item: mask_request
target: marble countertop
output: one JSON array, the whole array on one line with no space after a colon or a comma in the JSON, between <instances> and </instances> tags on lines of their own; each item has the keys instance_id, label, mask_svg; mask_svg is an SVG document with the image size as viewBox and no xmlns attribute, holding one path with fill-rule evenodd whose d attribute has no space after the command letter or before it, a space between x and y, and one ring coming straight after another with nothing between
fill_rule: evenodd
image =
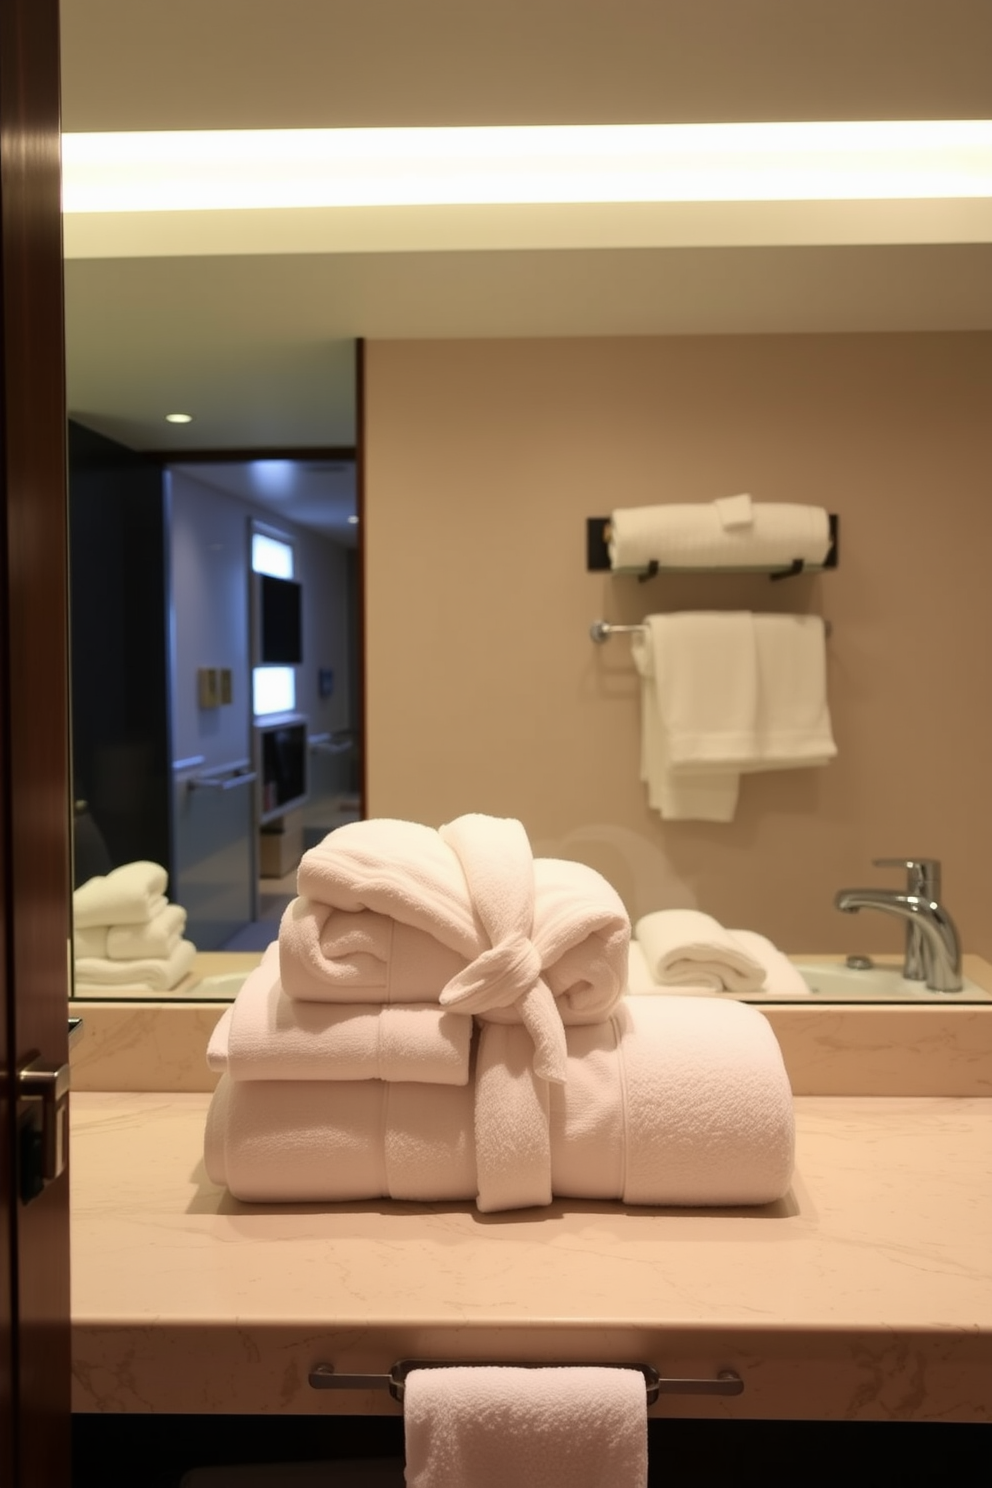
<instances>
[{"instance_id":1,"label":"marble countertop","mask_svg":"<svg viewBox=\"0 0 992 1488\"><path fill-rule=\"evenodd\" d=\"M320 1362L348 1372L384 1373L400 1357L565 1362L644 1361L671 1375L710 1378L722 1369L736 1369L746 1386L739 1397L662 1396L653 1415L955 1421L992 1421L992 1101L972 1098L799 1097L797 1167L790 1196L758 1211L665 1211L571 1203L507 1215L481 1216L469 1205L248 1206L206 1180L201 1155L207 1093L92 1092L72 1096L72 1242L74 1410L144 1412L388 1413L398 1409L383 1390L314 1391L306 1376Z\"/></svg>"}]
</instances>

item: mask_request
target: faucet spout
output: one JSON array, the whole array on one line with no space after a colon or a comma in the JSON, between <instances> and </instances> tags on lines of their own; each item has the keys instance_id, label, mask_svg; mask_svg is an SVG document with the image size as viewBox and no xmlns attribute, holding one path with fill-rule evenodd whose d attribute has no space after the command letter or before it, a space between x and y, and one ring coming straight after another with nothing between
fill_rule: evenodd
<instances>
[{"instance_id":1,"label":"faucet spout","mask_svg":"<svg viewBox=\"0 0 992 1488\"><path fill-rule=\"evenodd\" d=\"M835 897L835 908L846 913L854 913L864 908L875 909L891 914L917 926L921 937L927 986L931 991L954 992L962 990L960 943L956 928L948 912L939 902L920 895L877 888L852 888L839 890Z\"/></svg>"}]
</instances>

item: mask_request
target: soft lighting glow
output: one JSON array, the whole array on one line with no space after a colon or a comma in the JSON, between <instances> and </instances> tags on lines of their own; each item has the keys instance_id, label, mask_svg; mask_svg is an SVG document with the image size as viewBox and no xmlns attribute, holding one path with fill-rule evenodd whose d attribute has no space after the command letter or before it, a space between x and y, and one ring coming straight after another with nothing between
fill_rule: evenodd
<instances>
[{"instance_id":1,"label":"soft lighting glow","mask_svg":"<svg viewBox=\"0 0 992 1488\"><path fill-rule=\"evenodd\" d=\"M359 521L358 515L349 515L347 519L348 524L357 525Z\"/></svg>"},{"instance_id":2,"label":"soft lighting glow","mask_svg":"<svg viewBox=\"0 0 992 1488\"><path fill-rule=\"evenodd\" d=\"M968 198L992 196L992 120L953 120L740 124L566 126L66 134L63 138L63 200L66 213L216 210L220 209L574 203L771 201Z\"/></svg>"},{"instance_id":3,"label":"soft lighting glow","mask_svg":"<svg viewBox=\"0 0 992 1488\"><path fill-rule=\"evenodd\" d=\"M192 415L184 413L170 413L165 416L165 421L175 424L187 424L193 421Z\"/></svg>"},{"instance_id":4,"label":"soft lighting glow","mask_svg":"<svg viewBox=\"0 0 992 1488\"><path fill-rule=\"evenodd\" d=\"M268 666L255 668L253 672L253 713L257 716L293 711L296 705L296 676L293 667Z\"/></svg>"}]
</instances>

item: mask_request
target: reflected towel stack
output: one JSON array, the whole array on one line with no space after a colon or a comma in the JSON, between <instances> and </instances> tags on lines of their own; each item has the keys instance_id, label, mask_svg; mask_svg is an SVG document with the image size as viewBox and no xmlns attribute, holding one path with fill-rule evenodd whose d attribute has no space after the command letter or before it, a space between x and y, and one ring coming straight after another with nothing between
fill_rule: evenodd
<instances>
[{"instance_id":1,"label":"reflected towel stack","mask_svg":"<svg viewBox=\"0 0 992 1488\"><path fill-rule=\"evenodd\" d=\"M117 868L107 875L90 879L73 893L74 974L76 983L84 986L89 995L102 986L116 990L125 987L140 991L164 992L176 989L190 971L197 948L183 937L187 911L166 898L167 872L161 865L141 859Z\"/></svg>"},{"instance_id":2,"label":"reflected towel stack","mask_svg":"<svg viewBox=\"0 0 992 1488\"><path fill-rule=\"evenodd\" d=\"M760 1204L782 1196L792 1175L792 1097L778 1046L766 1020L746 1007L681 998L625 1000L630 922L612 886L585 865L532 858L524 829L517 821L469 815L436 831L412 823L373 821L344 825L302 858L298 898L287 911L274 944L218 1025L207 1058L220 1077L209 1111L204 1144L208 1175L245 1201L473 1200L483 1213L550 1203L553 1196L618 1199L637 1204Z\"/></svg>"}]
</instances>

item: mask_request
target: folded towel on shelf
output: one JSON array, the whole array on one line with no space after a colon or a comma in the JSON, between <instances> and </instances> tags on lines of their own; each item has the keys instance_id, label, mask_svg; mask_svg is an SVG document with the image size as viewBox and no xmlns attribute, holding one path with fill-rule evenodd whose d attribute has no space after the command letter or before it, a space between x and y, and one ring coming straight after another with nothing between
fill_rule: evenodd
<instances>
[{"instance_id":1,"label":"folded towel on shelf","mask_svg":"<svg viewBox=\"0 0 992 1488\"><path fill-rule=\"evenodd\" d=\"M166 869L150 861L140 860L115 868L109 875L93 877L73 892L73 924L79 928L143 923L152 919L166 904L165 893L168 877Z\"/></svg>"},{"instance_id":2,"label":"folded towel on shelf","mask_svg":"<svg viewBox=\"0 0 992 1488\"><path fill-rule=\"evenodd\" d=\"M168 957L183 937L187 919L186 909L176 904L166 904L152 919L142 924L121 924L108 927L106 938L106 955L113 960L123 960L152 957Z\"/></svg>"},{"instance_id":3,"label":"folded towel on shelf","mask_svg":"<svg viewBox=\"0 0 992 1488\"><path fill-rule=\"evenodd\" d=\"M197 950L193 942L183 939L177 945L170 955L164 958L148 957L125 961L91 957L76 958L74 965L75 981L91 989L95 986L120 987L124 986L155 991L169 991L177 987L191 969Z\"/></svg>"},{"instance_id":4,"label":"folded towel on shelf","mask_svg":"<svg viewBox=\"0 0 992 1488\"><path fill-rule=\"evenodd\" d=\"M653 912L636 921L634 935L645 955L654 980L661 985L696 986L743 994L758 992L767 977L763 963L754 957L732 932L728 931L713 917L694 909L673 909Z\"/></svg>"},{"instance_id":5,"label":"folded towel on shelf","mask_svg":"<svg viewBox=\"0 0 992 1488\"><path fill-rule=\"evenodd\" d=\"M463 1085L468 1083L473 1025L472 1019L431 1004L384 1006L295 1002L284 995L279 978L278 947L271 945L257 968L250 974L217 1025L207 1046L207 1064L213 1071L226 1071L236 1080L387 1080Z\"/></svg>"},{"instance_id":6,"label":"folded towel on shelf","mask_svg":"<svg viewBox=\"0 0 992 1488\"><path fill-rule=\"evenodd\" d=\"M281 978L287 996L358 1002L357 980L369 973L382 1003L395 996L398 983L409 1000L432 997L444 1006L494 1022L524 1022L532 1038L537 1071L553 1081L563 1078L564 1046L560 1025L599 1021L623 994L630 921L616 891L594 870L581 863L532 858L524 829L514 820L473 815L460 818L437 831L415 823L379 818L343 825L302 856L298 877L299 900L286 909L279 935ZM429 936L463 963L441 984L421 986L428 973L414 969L423 942L416 943L409 968L400 973L395 964L399 952L411 949L410 937L394 932L390 966L384 975L378 959L356 969L351 942L345 952L348 975L342 978L330 921L322 922L315 903L353 915L369 910Z\"/></svg>"},{"instance_id":7,"label":"folded towel on shelf","mask_svg":"<svg viewBox=\"0 0 992 1488\"><path fill-rule=\"evenodd\" d=\"M407 1376L403 1395L407 1488L505 1488L508 1483L532 1484L539 1488L641 1488L647 1483L648 1432L645 1379L639 1371L617 1367L523 1367L482 1365L416 1369Z\"/></svg>"},{"instance_id":8,"label":"folded towel on shelf","mask_svg":"<svg viewBox=\"0 0 992 1488\"><path fill-rule=\"evenodd\" d=\"M480 1030L475 1075L474 1123L477 1179L476 1205L484 1213L547 1205L553 1198L549 1083L534 1073L526 1032L521 1026L490 1024Z\"/></svg>"},{"instance_id":9,"label":"folded towel on shelf","mask_svg":"<svg viewBox=\"0 0 992 1488\"><path fill-rule=\"evenodd\" d=\"M825 508L791 503L750 503L749 513L739 496L708 503L680 503L613 510L610 520L609 554L612 568L644 568L655 562L663 567L765 567L786 569L797 559L814 566L824 563L830 548L830 520Z\"/></svg>"},{"instance_id":10,"label":"folded towel on shelf","mask_svg":"<svg viewBox=\"0 0 992 1488\"><path fill-rule=\"evenodd\" d=\"M635 1205L758 1205L776 1200L786 1192L793 1172L794 1124L791 1090L777 1041L765 1017L743 1003L712 998L661 996L625 999L603 1023L567 1028L567 1081L549 1090L551 1191L556 1197L623 1201ZM235 1081L224 1073L211 1100L204 1134L207 1175L245 1202L339 1202L386 1197L426 1201L479 1199L479 1167L501 1176L486 1145L492 1136L508 1140L495 1123L477 1132L476 1115L487 1116L474 1087L369 1081ZM524 1058L509 1060L506 1082L532 1080L534 1101L542 1100L539 1080ZM517 1206L509 1185L489 1194L489 1211ZM499 1032L526 1052L526 1029L512 1025ZM486 1097L493 1109L497 1092L491 1088Z\"/></svg>"},{"instance_id":11,"label":"folded towel on shelf","mask_svg":"<svg viewBox=\"0 0 992 1488\"><path fill-rule=\"evenodd\" d=\"M204 1150L205 1167L210 1181L225 1185L235 1198L249 1202L355 1202L381 1198L428 1202L472 1199L476 1190L471 1086L449 1086L379 1081L235 1081L226 1073L220 1076L208 1109Z\"/></svg>"}]
</instances>

